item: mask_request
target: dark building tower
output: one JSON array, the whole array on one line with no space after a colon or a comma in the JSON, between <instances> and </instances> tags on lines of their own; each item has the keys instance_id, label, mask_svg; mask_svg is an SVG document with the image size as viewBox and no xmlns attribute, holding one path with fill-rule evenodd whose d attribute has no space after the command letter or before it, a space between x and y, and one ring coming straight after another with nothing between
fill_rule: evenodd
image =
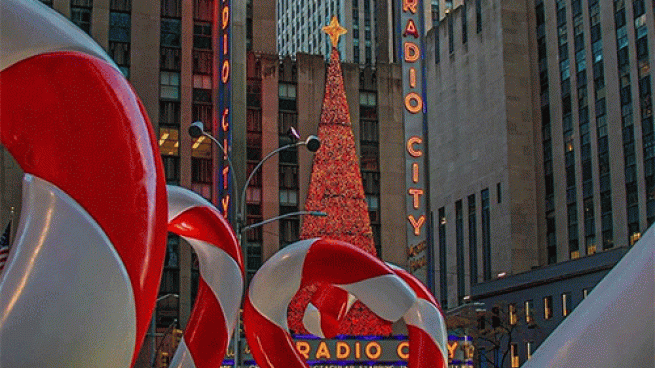
<instances>
[{"instance_id":1,"label":"dark building tower","mask_svg":"<svg viewBox=\"0 0 655 368\"><path fill-rule=\"evenodd\" d=\"M535 322L548 333L560 322L602 276L653 222L653 81L651 69L655 59L652 43L655 32L652 1L600 1L596 0L518 1L497 0L490 2L468 1L453 5L434 28L425 43L433 48L427 58L428 80L428 116L431 135L430 157L439 157L431 169L431 204L435 211L435 270L440 300L450 309L471 299L491 303L502 301L541 310ZM534 335L528 348L517 347L514 362L522 361L544 338ZM535 287L533 282L556 285L560 290ZM553 317L553 308L561 312Z\"/></svg>"}]
</instances>

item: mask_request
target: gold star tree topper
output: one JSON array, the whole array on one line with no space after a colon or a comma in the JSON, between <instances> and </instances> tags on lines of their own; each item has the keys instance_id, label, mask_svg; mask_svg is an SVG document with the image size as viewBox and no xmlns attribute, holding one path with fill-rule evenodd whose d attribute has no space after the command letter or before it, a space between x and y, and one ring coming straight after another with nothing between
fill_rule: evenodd
<instances>
[{"instance_id":1,"label":"gold star tree topper","mask_svg":"<svg viewBox=\"0 0 655 368\"><path fill-rule=\"evenodd\" d=\"M336 16L333 16L331 20L329 25L322 28L323 32L324 32L330 36L331 40L333 46L336 47L339 41L340 36L346 34L347 30L340 25Z\"/></svg>"}]
</instances>

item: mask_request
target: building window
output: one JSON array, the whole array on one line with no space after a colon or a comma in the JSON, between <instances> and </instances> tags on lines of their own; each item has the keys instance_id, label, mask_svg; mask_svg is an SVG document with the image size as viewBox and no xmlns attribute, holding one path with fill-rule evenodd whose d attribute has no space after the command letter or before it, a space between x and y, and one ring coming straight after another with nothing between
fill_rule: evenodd
<instances>
[{"instance_id":1,"label":"building window","mask_svg":"<svg viewBox=\"0 0 655 368\"><path fill-rule=\"evenodd\" d=\"M280 220L280 247L283 247L296 241L299 239L299 222L295 219L290 219L289 218Z\"/></svg>"},{"instance_id":2,"label":"building window","mask_svg":"<svg viewBox=\"0 0 655 368\"><path fill-rule=\"evenodd\" d=\"M461 7L460 11L462 19L461 18L462 28L462 43L466 45L468 37L467 16L467 5L466 1L463 1Z\"/></svg>"},{"instance_id":3,"label":"building window","mask_svg":"<svg viewBox=\"0 0 655 368\"><path fill-rule=\"evenodd\" d=\"M160 46L164 47L168 47L181 48L181 19L166 18L162 18L161 23Z\"/></svg>"},{"instance_id":4,"label":"building window","mask_svg":"<svg viewBox=\"0 0 655 368\"><path fill-rule=\"evenodd\" d=\"M483 265L484 279L485 281L491 279L492 272L491 261L491 254L490 213L489 192L488 188L481 191L481 204L482 210L481 215L482 229Z\"/></svg>"},{"instance_id":5,"label":"building window","mask_svg":"<svg viewBox=\"0 0 655 368\"><path fill-rule=\"evenodd\" d=\"M176 101L160 101L159 120L159 125L163 125L172 126L172 125L179 126L180 122L180 103Z\"/></svg>"},{"instance_id":6,"label":"building window","mask_svg":"<svg viewBox=\"0 0 655 368\"><path fill-rule=\"evenodd\" d=\"M524 305L525 311L526 323L529 325L533 323L534 323L534 304L532 300L527 300Z\"/></svg>"},{"instance_id":7,"label":"building window","mask_svg":"<svg viewBox=\"0 0 655 368\"><path fill-rule=\"evenodd\" d=\"M432 25L433 27L437 27L439 23L439 1L437 0L432 0L431 3L431 13Z\"/></svg>"},{"instance_id":8,"label":"building window","mask_svg":"<svg viewBox=\"0 0 655 368\"><path fill-rule=\"evenodd\" d=\"M214 2L210 0L194 0L194 19L202 21L208 21L208 22L212 20L213 8L212 3Z\"/></svg>"},{"instance_id":9,"label":"building window","mask_svg":"<svg viewBox=\"0 0 655 368\"><path fill-rule=\"evenodd\" d=\"M519 368L519 360L518 347L517 343L511 343L510 346L511 368Z\"/></svg>"},{"instance_id":10,"label":"building window","mask_svg":"<svg viewBox=\"0 0 655 368\"><path fill-rule=\"evenodd\" d=\"M168 296L163 298L157 303L156 324L158 328L167 328L171 326L178 317L179 311L179 297L175 297L180 291L179 246L179 237L174 234L169 234L167 240L167 244L163 272L159 292L159 296Z\"/></svg>"},{"instance_id":11,"label":"building window","mask_svg":"<svg viewBox=\"0 0 655 368\"><path fill-rule=\"evenodd\" d=\"M108 53L113 60L115 61L119 68L127 79L129 76L130 58L131 16L129 12L119 12L111 11L109 14L109 36ZM131 7L127 6L128 10Z\"/></svg>"},{"instance_id":12,"label":"building window","mask_svg":"<svg viewBox=\"0 0 655 368\"><path fill-rule=\"evenodd\" d=\"M160 98L164 99L173 100L179 100L180 96L180 73L172 72L160 71Z\"/></svg>"},{"instance_id":13,"label":"building window","mask_svg":"<svg viewBox=\"0 0 655 368\"><path fill-rule=\"evenodd\" d=\"M517 343L514 342L509 345L511 364L511 368L519 368L519 348Z\"/></svg>"},{"instance_id":14,"label":"building window","mask_svg":"<svg viewBox=\"0 0 655 368\"><path fill-rule=\"evenodd\" d=\"M129 13L117 12L109 12L109 41L112 41L128 43L130 42L131 28L131 17Z\"/></svg>"},{"instance_id":15,"label":"building window","mask_svg":"<svg viewBox=\"0 0 655 368\"><path fill-rule=\"evenodd\" d=\"M279 110L292 111L296 111L296 86L293 84L280 83L278 87L279 91Z\"/></svg>"},{"instance_id":16,"label":"building window","mask_svg":"<svg viewBox=\"0 0 655 368\"><path fill-rule=\"evenodd\" d=\"M88 34L91 34L91 17L93 4L93 0L71 0L70 6L71 12L71 21Z\"/></svg>"},{"instance_id":17,"label":"building window","mask_svg":"<svg viewBox=\"0 0 655 368\"><path fill-rule=\"evenodd\" d=\"M448 298L447 294L448 290L447 269L447 262L446 225L445 207L441 207L438 211L438 219L439 253L440 281L440 295L441 299L440 301L442 308L448 308Z\"/></svg>"},{"instance_id":18,"label":"building window","mask_svg":"<svg viewBox=\"0 0 655 368\"><path fill-rule=\"evenodd\" d=\"M124 76L129 79L130 55L130 43L126 43L109 41L108 54L116 63Z\"/></svg>"},{"instance_id":19,"label":"building window","mask_svg":"<svg viewBox=\"0 0 655 368\"><path fill-rule=\"evenodd\" d=\"M161 15L167 17L181 17L181 0L161 0Z\"/></svg>"},{"instance_id":20,"label":"building window","mask_svg":"<svg viewBox=\"0 0 655 368\"><path fill-rule=\"evenodd\" d=\"M512 303L513 304L509 304L508 309L508 318L510 325L516 325L517 321L518 321L517 314L516 305Z\"/></svg>"},{"instance_id":21,"label":"building window","mask_svg":"<svg viewBox=\"0 0 655 368\"><path fill-rule=\"evenodd\" d=\"M449 53L452 54L454 53L454 20L452 15L448 14L447 19L448 34L449 48Z\"/></svg>"},{"instance_id":22,"label":"building window","mask_svg":"<svg viewBox=\"0 0 655 368\"><path fill-rule=\"evenodd\" d=\"M478 280L478 271L477 240L477 227L476 204L475 194L468 195L468 225L469 247L469 258L470 280L471 285L477 284Z\"/></svg>"},{"instance_id":23,"label":"building window","mask_svg":"<svg viewBox=\"0 0 655 368\"><path fill-rule=\"evenodd\" d=\"M160 152L164 155L177 156L179 155L179 128L161 127L159 129L160 134L159 141Z\"/></svg>"},{"instance_id":24,"label":"building window","mask_svg":"<svg viewBox=\"0 0 655 368\"><path fill-rule=\"evenodd\" d=\"M464 267L464 235L463 212L462 200L458 200L455 204L455 215L456 237L456 256L457 278L457 297L460 304L464 301L463 299L466 294L465 276Z\"/></svg>"},{"instance_id":25,"label":"building window","mask_svg":"<svg viewBox=\"0 0 655 368\"><path fill-rule=\"evenodd\" d=\"M476 16L476 32L479 33L482 31L482 0L475 0Z\"/></svg>"},{"instance_id":26,"label":"building window","mask_svg":"<svg viewBox=\"0 0 655 368\"><path fill-rule=\"evenodd\" d=\"M543 298L544 306L544 319L547 320L551 319L553 315L553 303L552 296L547 296Z\"/></svg>"},{"instance_id":27,"label":"building window","mask_svg":"<svg viewBox=\"0 0 655 368\"><path fill-rule=\"evenodd\" d=\"M199 121L203 122L205 131L212 132L212 124L213 117L212 112L213 110L211 105L201 104L194 103L192 107L192 113L193 121Z\"/></svg>"},{"instance_id":28,"label":"building window","mask_svg":"<svg viewBox=\"0 0 655 368\"><path fill-rule=\"evenodd\" d=\"M526 344L526 352L527 358L528 360L532 358L532 353L534 350L534 342L532 341L527 341Z\"/></svg>"},{"instance_id":29,"label":"building window","mask_svg":"<svg viewBox=\"0 0 655 368\"><path fill-rule=\"evenodd\" d=\"M167 245L164 264L164 270L179 270L179 236L173 234L169 234L167 240ZM165 278L160 287L160 294L175 293L179 293L179 277L172 277L170 278Z\"/></svg>"},{"instance_id":30,"label":"building window","mask_svg":"<svg viewBox=\"0 0 655 368\"><path fill-rule=\"evenodd\" d=\"M192 190L211 202L212 196L212 181L213 175L211 158L191 157L191 171L192 175L191 180Z\"/></svg>"},{"instance_id":31,"label":"building window","mask_svg":"<svg viewBox=\"0 0 655 368\"><path fill-rule=\"evenodd\" d=\"M566 317L567 316L569 315L572 309L572 305L571 294L570 292L564 292L566 293L562 293L562 316Z\"/></svg>"},{"instance_id":32,"label":"building window","mask_svg":"<svg viewBox=\"0 0 655 368\"><path fill-rule=\"evenodd\" d=\"M193 48L203 50L211 50L212 46L211 39L212 41L211 28L211 23L204 23L196 22L194 25Z\"/></svg>"},{"instance_id":33,"label":"building window","mask_svg":"<svg viewBox=\"0 0 655 368\"><path fill-rule=\"evenodd\" d=\"M557 262L557 252L556 233L554 212L552 211L547 214L546 220L547 240L547 250L548 264L552 264Z\"/></svg>"},{"instance_id":34,"label":"building window","mask_svg":"<svg viewBox=\"0 0 655 368\"><path fill-rule=\"evenodd\" d=\"M261 266L262 264L262 249L260 244L256 244L248 243L246 251L246 270L249 281Z\"/></svg>"}]
</instances>

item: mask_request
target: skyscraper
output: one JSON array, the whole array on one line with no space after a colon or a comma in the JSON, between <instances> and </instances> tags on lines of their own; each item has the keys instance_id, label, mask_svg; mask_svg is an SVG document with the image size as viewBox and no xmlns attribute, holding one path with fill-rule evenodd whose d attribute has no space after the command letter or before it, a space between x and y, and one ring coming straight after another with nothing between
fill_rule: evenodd
<instances>
[{"instance_id":1,"label":"skyscraper","mask_svg":"<svg viewBox=\"0 0 655 368\"><path fill-rule=\"evenodd\" d=\"M374 64L378 61L391 62L397 60L399 29L405 26L398 24L397 16L402 6L402 2L387 0L382 1L366 0L333 0L327 1L305 0L296 1L288 0L277 0L277 46L279 54L294 56L297 52L328 56L330 52L330 45L320 33L320 28L329 23L331 17L336 16L340 22L348 31L339 47L339 51L344 61L359 64ZM423 9L425 30L429 29L432 22L431 10L433 6L440 6L445 9L448 1L440 0L440 4L423 1Z\"/></svg>"},{"instance_id":2,"label":"skyscraper","mask_svg":"<svg viewBox=\"0 0 655 368\"><path fill-rule=\"evenodd\" d=\"M428 116L431 135L431 202L435 217L436 276L441 301L451 307L460 304L472 285L497 278L499 274L510 275L620 247L631 246L655 219L653 189L653 81L651 70L655 57L652 42L655 32L652 1L538 0L533 1L466 1L448 11L427 38L428 101Z\"/></svg>"}]
</instances>

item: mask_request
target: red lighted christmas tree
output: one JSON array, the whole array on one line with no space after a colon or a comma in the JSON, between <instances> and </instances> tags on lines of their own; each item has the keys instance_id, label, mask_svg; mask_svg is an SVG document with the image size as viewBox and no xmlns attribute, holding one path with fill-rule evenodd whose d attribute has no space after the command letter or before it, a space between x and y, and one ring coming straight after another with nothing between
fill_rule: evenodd
<instances>
[{"instance_id":1,"label":"red lighted christmas tree","mask_svg":"<svg viewBox=\"0 0 655 368\"><path fill-rule=\"evenodd\" d=\"M305 239L320 237L348 242L374 255L376 253L361 176L344 86L339 53L336 47L340 35L347 33L334 17L329 26L322 29L331 36L333 46L326 78L326 86L318 132L321 143L319 151L315 154L307 199L305 203L306 210L327 212L327 217L305 216L301 231L300 238ZM391 324L377 317L360 302L356 302L339 326L339 333L346 335L391 335ZM296 333L307 333L302 323L303 314L314 293L322 285L315 285L299 290L289 306L289 328Z\"/></svg>"}]
</instances>

